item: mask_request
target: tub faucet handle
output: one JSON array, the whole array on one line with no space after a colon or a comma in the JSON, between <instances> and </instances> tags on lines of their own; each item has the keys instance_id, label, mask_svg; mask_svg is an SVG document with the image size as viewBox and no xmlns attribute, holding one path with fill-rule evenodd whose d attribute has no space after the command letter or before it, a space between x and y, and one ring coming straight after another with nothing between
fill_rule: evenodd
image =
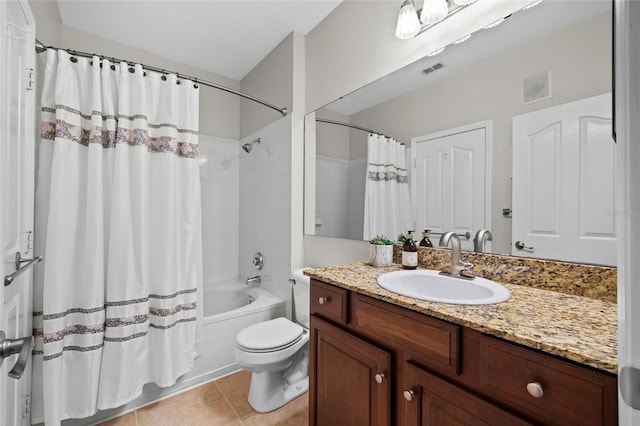
<instances>
[{"instance_id":1,"label":"tub faucet handle","mask_svg":"<svg viewBox=\"0 0 640 426\"><path fill-rule=\"evenodd\" d=\"M257 275L259 276L255 276L247 278L245 282L247 286L248 285L257 285L261 283L261 276Z\"/></svg>"}]
</instances>

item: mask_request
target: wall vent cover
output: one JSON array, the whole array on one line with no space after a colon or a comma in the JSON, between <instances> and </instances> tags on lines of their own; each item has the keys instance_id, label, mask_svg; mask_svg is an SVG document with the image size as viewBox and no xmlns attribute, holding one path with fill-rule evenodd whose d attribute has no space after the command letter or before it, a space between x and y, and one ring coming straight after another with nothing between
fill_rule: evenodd
<instances>
[{"instance_id":1,"label":"wall vent cover","mask_svg":"<svg viewBox=\"0 0 640 426\"><path fill-rule=\"evenodd\" d=\"M525 105L545 99L551 98L552 95L551 90L551 74L549 70L548 72L541 73L525 79L522 82L522 104Z\"/></svg>"},{"instance_id":2,"label":"wall vent cover","mask_svg":"<svg viewBox=\"0 0 640 426\"><path fill-rule=\"evenodd\" d=\"M435 71L444 67L445 66L444 63L440 62L435 64L434 65L423 70L422 69L422 73L426 75L431 73Z\"/></svg>"}]
</instances>

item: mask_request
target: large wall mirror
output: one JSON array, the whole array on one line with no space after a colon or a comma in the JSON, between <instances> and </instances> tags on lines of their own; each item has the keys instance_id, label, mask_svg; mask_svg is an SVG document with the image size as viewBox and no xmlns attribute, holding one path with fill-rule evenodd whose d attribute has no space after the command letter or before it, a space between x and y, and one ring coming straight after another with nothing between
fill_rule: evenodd
<instances>
[{"instance_id":1,"label":"large wall mirror","mask_svg":"<svg viewBox=\"0 0 640 426\"><path fill-rule=\"evenodd\" d=\"M410 227L419 232L428 227L434 232L432 242L437 245L438 233L452 230L472 236L463 246L469 250L476 228L488 228L493 236L488 252L611 265L615 265L615 224L613 164L615 144L610 136L611 123L612 53L611 2L607 0L585 1L544 0L540 5L513 14L497 27L476 32L465 42L448 46L438 55L424 58L328 105L308 115L305 122L305 150L316 158L306 163L305 233L311 235L363 240L365 188L368 173L368 140L370 131L383 134L405 144L409 184L413 191ZM424 175L416 174L415 163L428 160L419 148L444 136L464 134L481 128L485 142L482 178L462 172L462 180L486 180L486 188L459 192L455 184L447 190L460 199L479 198L466 211L482 209L482 225L460 226L455 221L430 221L415 201L415 188L424 188ZM574 227L580 239L594 240L598 247L574 248L570 243L564 246L559 243L567 226ZM577 134L587 142L573 151L564 149L563 132ZM566 199L574 199L577 211L567 214ZM514 228L517 221L526 225L524 231ZM568 159L578 159L569 165L562 162Z\"/></svg>"}]
</instances>

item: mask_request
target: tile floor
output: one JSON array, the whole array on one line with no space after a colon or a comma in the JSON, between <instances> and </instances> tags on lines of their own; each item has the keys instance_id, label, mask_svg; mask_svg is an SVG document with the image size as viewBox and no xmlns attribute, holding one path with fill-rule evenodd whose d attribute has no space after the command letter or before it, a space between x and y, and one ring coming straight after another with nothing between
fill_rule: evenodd
<instances>
[{"instance_id":1,"label":"tile floor","mask_svg":"<svg viewBox=\"0 0 640 426\"><path fill-rule=\"evenodd\" d=\"M210 426L230 426L253 425L267 426L271 425L286 426L308 426L308 392L281 408L270 413L262 414L255 412L247 402L251 374L246 371L241 371L212 382L207 383L172 397L139 409L135 411L101 424L101 426L180 426L184 425L195 426L205 425Z\"/></svg>"}]
</instances>

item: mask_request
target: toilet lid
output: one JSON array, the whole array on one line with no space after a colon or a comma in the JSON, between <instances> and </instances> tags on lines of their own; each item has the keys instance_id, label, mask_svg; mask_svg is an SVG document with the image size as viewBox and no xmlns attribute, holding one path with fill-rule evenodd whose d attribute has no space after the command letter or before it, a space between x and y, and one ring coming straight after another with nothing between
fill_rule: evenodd
<instances>
[{"instance_id":1,"label":"toilet lid","mask_svg":"<svg viewBox=\"0 0 640 426\"><path fill-rule=\"evenodd\" d=\"M239 332L236 339L239 346L253 350L262 350L276 348L284 346L298 339L303 333L303 327L286 319L288 318L281 317L275 319L255 324L248 327Z\"/></svg>"}]
</instances>

